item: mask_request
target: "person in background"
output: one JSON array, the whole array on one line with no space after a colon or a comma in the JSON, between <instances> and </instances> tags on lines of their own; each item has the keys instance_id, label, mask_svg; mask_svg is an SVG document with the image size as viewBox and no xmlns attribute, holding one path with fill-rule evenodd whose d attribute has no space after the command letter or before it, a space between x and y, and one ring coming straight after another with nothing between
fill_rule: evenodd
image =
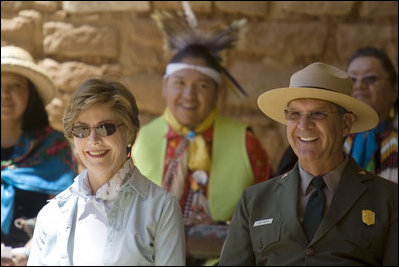
<instances>
[{"instance_id":1,"label":"person in background","mask_svg":"<svg viewBox=\"0 0 399 267\"><path fill-rule=\"evenodd\" d=\"M87 169L83 170L75 179L73 184L54 198L39 212L32 241L32 247L28 265L87 265L91 266L110 265L134 265L138 266L151 265L185 265L185 246L183 220L178 202L172 195L166 192L143 176L130 158L130 151L140 127L136 102L134 97L124 85L118 82L101 79L88 79L73 94L63 116L63 125L65 135L75 147L77 155Z\"/></svg>"},{"instance_id":2,"label":"person in background","mask_svg":"<svg viewBox=\"0 0 399 267\"><path fill-rule=\"evenodd\" d=\"M376 266L385 265L398 266L398 184L366 171L349 155L344 152L343 145L344 140L350 133L363 132L375 127L378 122L378 115L372 107L351 96L351 78L343 71L333 66L316 61L291 76L289 87L270 90L262 94L258 100L259 108L268 116L278 122L286 125L287 139L299 160L293 169L284 174L259 184L250 187L245 190L236 209L220 259L221 266L306 265L324 266L329 265L345 266L364 265Z\"/></svg>"},{"instance_id":3,"label":"person in background","mask_svg":"<svg viewBox=\"0 0 399 267\"><path fill-rule=\"evenodd\" d=\"M350 135L346 138L344 146L345 152L351 154L358 164L367 170L394 182L398 183L398 137L397 133L398 115L397 109L398 103L397 73L392 62L384 51L380 49L372 47L368 47L359 49L352 54L347 65L347 73L352 77L352 96L364 102L372 107L376 110L379 117L379 124L374 128L365 132ZM297 161L297 157L291 147L288 147L279 163L276 173L282 174L290 170L294 166Z\"/></svg>"},{"instance_id":4,"label":"person in background","mask_svg":"<svg viewBox=\"0 0 399 267\"><path fill-rule=\"evenodd\" d=\"M2 248L11 247L11 254L6 258L2 252L2 265L25 265L29 254L29 231L25 231L19 227L26 222L31 222L30 228L34 228L34 219L41 208L45 205L47 200L71 185L76 174L76 163L71 148L61 132L56 131L49 125L48 116L44 106L49 103L56 94L56 87L43 69L36 65L31 55L25 50L19 47L11 46L3 46L1 50L1 238Z\"/></svg>"},{"instance_id":5,"label":"person in background","mask_svg":"<svg viewBox=\"0 0 399 267\"><path fill-rule=\"evenodd\" d=\"M397 73L390 59L384 51L373 47L366 47L355 51L348 62L347 71L352 80L352 96L364 102L372 107L377 111L379 118L379 124L374 128L368 131L351 135L347 138L344 146L347 153L350 153L360 166L367 170L394 182L398 183L398 150L397 111L398 88Z\"/></svg>"},{"instance_id":6,"label":"person in background","mask_svg":"<svg viewBox=\"0 0 399 267\"><path fill-rule=\"evenodd\" d=\"M162 115L143 127L133 148L133 160L146 176L179 199L187 232L188 265L204 264L204 256L198 254L209 250L218 258L227 231L217 233L210 230L227 229L218 226L226 225L232 216L242 190L251 185L268 179L272 173L267 154L249 126L220 114L217 105L218 97L221 91L221 82L224 75L235 81L221 64L220 51L227 47L231 47L236 40L240 25L234 23L226 30L213 35L203 35L198 31L192 32L172 30L175 25L181 25L186 22L168 24L172 18L168 15L163 22L160 14L161 28L166 34L169 46L175 53L166 67L162 87L162 93L165 98L167 107ZM195 232L197 236L209 231L213 236L225 236L215 241L211 236L207 237L205 233L198 250L190 248L197 246L192 241L190 232ZM217 36L224 36L223 42L215 37ZM199 230L203 226L204 231ZM205 264L211 264L210 260Z\"/></svg>"}]
</instances>

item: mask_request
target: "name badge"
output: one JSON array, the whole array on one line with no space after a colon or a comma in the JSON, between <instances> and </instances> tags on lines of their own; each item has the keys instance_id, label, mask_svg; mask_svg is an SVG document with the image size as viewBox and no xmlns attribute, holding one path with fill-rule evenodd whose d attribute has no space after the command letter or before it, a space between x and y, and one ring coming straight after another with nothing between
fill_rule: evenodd
<instances>
[{"instance_id":1,"label":"name badge","mask_svg":"<svg viewBox=\"0 0 399 267\"><path fill-rule=\"evenodd\" d=\"M267 224L271 224L273 220L273 218L268 218L270 219L258 220L260 221L255 221L254 225L253 225L254 227Z\"/></svg>"}]
</instances>

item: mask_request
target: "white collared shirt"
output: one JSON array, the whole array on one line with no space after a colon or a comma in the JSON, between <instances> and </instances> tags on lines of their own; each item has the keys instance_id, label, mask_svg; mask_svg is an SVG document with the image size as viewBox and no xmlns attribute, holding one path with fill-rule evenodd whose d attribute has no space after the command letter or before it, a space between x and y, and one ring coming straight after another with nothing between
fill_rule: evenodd
<instances>
[{"instance_id":1,"label":"white collared shirt","mask_svg":"<svg viewBox=\"0 0 399 267\"><path fill-rule=\"evenodd\" d=\"M121 177L126 177L127 181L111 178L107 186L104 186L98 190L95 196L85 194L79 183L86 180L75 179L74 184L51 200L38 214L32 244L28 265L36 265L63 266L80 264L95 265L134 265L138 266L153 265L169 265L176 266L185 265L185 247L184 226L179 203L171 194L165 191L142 175L129 159L117 174L125 172ZM96 233L100 235L91 240L91 235ZM119 182L119 186L110 184ZM87 218L86 214L90 214L91 218ZM107 219L101 216L107 214ZM79 175L85 176L84 171ZM89 255L92 251L95 255Z\"/></svg>"},{"instance_id":2,"label":"white collared shirt","mask_svg":"<svg viewBox=\"0 0 399 267\"><path fill-rule=\"evenodd\" d=\"M120 171L116 174L105 184L98 189L95 195L91 195L91 190L87 173L86 171L77 177L77 187L72 187L70 191L78 197L76 224L74 231L73 265L85 266L102 265L101 256L104 250L108 233L108 216L112 208L121 187L125 184L131 170L129 161L126 161Z\"/></svg>"}]
</instances>

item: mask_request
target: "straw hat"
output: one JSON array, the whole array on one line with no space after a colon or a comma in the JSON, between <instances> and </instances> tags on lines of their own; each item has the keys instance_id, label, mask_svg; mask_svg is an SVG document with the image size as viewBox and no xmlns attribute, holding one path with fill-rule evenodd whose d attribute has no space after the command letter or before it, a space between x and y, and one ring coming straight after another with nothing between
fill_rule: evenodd
<instances>
[{"instance_id":1,"label":"straw hat","mask_svg":"<svg viewBox=\"0 0 399 267\"><path fill-rule=\"evenodd\" d=\"M35 63L32 56L25 50L21 48L13 46L5 46L1 48L1 72L10 72L19 74L27 78L35 85L42 100L44 105L47 105L55 96L56 92L56 88L54 84L50 78L45 74L45 70L36 64Z\"/></svg>"},{"instance_id":2,"label":"straw hat","mask_svg":"<svg viewBox=\"0 0 399 267\"><path fill-rule=\"evenodd\" d=\"M327 101L340 105L348 111L354 113L356 117L350 132L353 133L365 131L375 127L378 123L379 119L377 113L373 108L361 101L351 96L352 88L351 78L343 71L330 65L321 62L317 62L309 65L303 69L295 73L291 77L289 87L274 89L263 93L258 99L258 105L262 112L274 120L283 124L287 124L284 114L284 110L290 101L301 98L306 98L319 99Z\"/></svg>"}]
</instances>

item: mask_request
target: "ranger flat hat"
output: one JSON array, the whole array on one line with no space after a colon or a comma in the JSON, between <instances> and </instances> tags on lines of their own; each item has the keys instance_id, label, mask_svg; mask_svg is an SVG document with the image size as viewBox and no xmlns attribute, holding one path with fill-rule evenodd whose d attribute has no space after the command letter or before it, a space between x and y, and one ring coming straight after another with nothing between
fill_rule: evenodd
<instances>
[{"instance_id":1,"label":"ranger flat hat","mask_svg":"<svg viewBox=\"0 0 399 267\"><path fill-rule=\"evenodd\" d=\"M351 96L352 88L351 78L343 71L333 66L321 62L317 62L309 65L303 69L295 73L291 77L289 87L279 88L270 90L260 95L258 99L258 105L262 112L274 120L283 124L287 124L284 113L284 109L286 109L290 101L297 99L303 99L307 98L325 100L339 105L356 116L356 119L353 124L350 133L362 132L375 127L378 123L379 119L375 110L367 104Z\"/></svg>"}]
</instances>

